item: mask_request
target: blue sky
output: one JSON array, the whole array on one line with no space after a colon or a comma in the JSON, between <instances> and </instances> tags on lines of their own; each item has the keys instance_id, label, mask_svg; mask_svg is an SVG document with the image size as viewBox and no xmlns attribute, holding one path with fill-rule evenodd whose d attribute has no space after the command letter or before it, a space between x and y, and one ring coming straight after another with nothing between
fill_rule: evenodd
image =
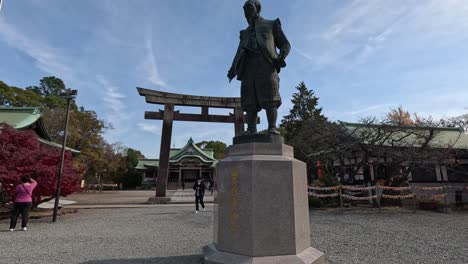
<instances>
[{"instance_id":1,"label":"blue sky","mask_svg":"<svg viewBox=\"0 0 468 264\"><path fill-rule=\"evenodd\" d=\"M166 91L199 95L228 96L240 96L240 82L228 83L226 75L238 44L239 31L247 26L241 9L244 1L220 0L138 0L90 0L74 1L52 0L5 0L0 15L0 79L10 85L21 87L37 84L42 77L53 75L63 79L67 86L79 90L77 104L96 111L99 117L113 124L116 129L106 132L107 141L116 142L141 150L147 157L158 157L162 121L144 120L144 111L156 111L162 107L146 104L136 91L137 86ZM450 117L465 114L468 100L468 1L464 0L326 0L263 0L262 16L266 18L281 18L283 28L293 47L287 60L288 66L281 74L280 91L284 101L279 114L285 115L291 105L290 98L296 85L302 80L318 95L325 114L333 120L356 121L361 117L370 115L381 116L391 108L400 105L423 116ZM180 147L191 137L196 141L213 139L230 143L234 133L233 125L175 122L172 145ZM195 109L179 109L191 112Z\"/></svg>"}]
</instances>

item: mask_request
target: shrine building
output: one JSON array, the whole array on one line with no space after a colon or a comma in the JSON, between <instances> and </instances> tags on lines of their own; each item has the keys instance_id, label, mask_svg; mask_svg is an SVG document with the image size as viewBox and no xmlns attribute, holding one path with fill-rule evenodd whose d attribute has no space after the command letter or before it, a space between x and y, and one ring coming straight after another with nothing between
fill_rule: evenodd
<instances>
[{"instance_id":1,"label":"shrine building","mask_svg":"<svg viewBox=\"0 0 468 264\"><path fill-rule=\"evenodd\" d=\"M208 181L211 178L215 178L215 168L217 161L214 157L214 153L213 149L202 149L196 146L192 138L190 138L185 146L181 148L170 148L168 182L167 189L176 189L182 187L182 182L195 182L198 177ZM157 176L159 164L159 159L139 159L136 169L142 173L142 186L149 186L154 187L157 181Z\"/></svg>"},{"instance_id":2,"label":"shrine building","mask_svg":"<svg viewBox=\"0 0 468 264\"><path fill-rule=\"evenodd\" d=\"M29 130L34 131L40 144L45 145L52 148L62 148L62 144L54 142L54 141L47 131L40 108L36 107L0 107L0 123L5 123L11 126L17 130ZM74 155L79 155L80 151L70 148L66 147L66 150L71 152Z\"/></svg>"}]
</instances>

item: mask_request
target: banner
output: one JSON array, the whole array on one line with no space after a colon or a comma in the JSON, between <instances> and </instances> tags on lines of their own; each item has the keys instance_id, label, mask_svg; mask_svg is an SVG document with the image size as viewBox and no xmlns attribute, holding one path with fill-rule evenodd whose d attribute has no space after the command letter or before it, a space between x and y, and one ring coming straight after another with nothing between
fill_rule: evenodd
<instances>
[{"instance_id":1,"label":"banner","mask_svg":"<svg viewBox=\"0 0 468 264\"><path fill-rule=\"evenodd\" d=\"M443 200L447 197L446 196L445 194L436 194L438 195L433 195L432 198L434 200Z\"/></svg>"}]
</instances>

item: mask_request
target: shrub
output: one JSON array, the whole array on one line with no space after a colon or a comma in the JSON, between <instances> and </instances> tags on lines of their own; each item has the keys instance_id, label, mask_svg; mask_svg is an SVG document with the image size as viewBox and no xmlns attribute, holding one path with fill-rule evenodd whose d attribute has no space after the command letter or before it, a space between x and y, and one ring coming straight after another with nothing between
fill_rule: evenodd
<instances>
[{"instance_id":1,"label":"shrub","mask_svg":"<svg viewBox=\"0 0 468 264\"><path fill-rule=\"evenodd\" d=\"M8 203L10 201L10 197L9 195L5 190L1 189L0 190L0 205Z\"/></svg>"},{"instance_id":2,"label":"shrub","mask_svg":"<svg viewBox=\"0 0 468 264\"><path fill-rule=\"evenodd\" d=\"M308 198L309 206L310 207L318 208L322 207L323 203L319 198L309 196Z\"/></svg>"},{"instance_id":3,"label":"shrub","mask_svg":"<svg viewBox=\"0 0 468 264\"><path fill-rule=\"evenodd\" d=\"M0 142L2 143L0 147L0 181L3 190L7 192L9 201L12 201L15 195L15 189L22 176L29 175L38 182L38 186L33 193L33 206L35 207L42 202L50 200L55 196L60 160L61 160L61 149L48 147L40 144L33 130L19 131L6 124L0 124ZM80 189L80 184L81 174L85 169L74 164L72 154L67 151L64 158L63 176L61 186L61 195L66 196Z\"/></svg>"}]
</instances>

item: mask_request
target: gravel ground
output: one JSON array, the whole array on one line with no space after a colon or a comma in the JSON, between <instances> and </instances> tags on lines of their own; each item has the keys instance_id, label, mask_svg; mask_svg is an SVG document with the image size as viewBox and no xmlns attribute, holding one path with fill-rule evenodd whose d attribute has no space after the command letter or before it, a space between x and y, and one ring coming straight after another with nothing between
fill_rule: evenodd
<instances>
[{"instance_id":1,"label":"gravel ground","mask_svg":"<svg viewBox=\"0 0 468 264\"><path fill-rule=\"evenodd\" d=\"M212 242L212 206L205 212L195 215L192 206L159 206L161 207L116 209L97 209L81 210L77 213L60 217L56 224L49 223L50 219L32 219L28 232L7 232L8 222L4 220L0 221L0 227L4 228L0 233L0 263L86 263L90 264L105 263L132 264L141 263L178 264L201 263L201 247ZM467 212L446 214L421 211L412 212L396 209L348 211L330 210L311 211L312 245L325 253L329 263L438 263L468 263L468 216Z\"/></svg>"},{"instance_id":2,"label":"gravel ground","mask_svg":"<svg viewBox=\"0 0 468 264\"><path fill-rule=\"evenodd\" d=\"M91 204L140 204L147 203L148 199L155 196L155 190L139 190L135 191L130 190L126 191L105 191L101 192L97 191L93 192L85 192L73 194L60 199L74 201L78 204L86 205ZM169 190L168 195L173 193L174 191Z\"/></svg>"},{"instance_id":3,"label":"gravel ground","mask_svg":"<svg viewBox=\"0 0 468 264\"><path fill-rule=\"evenodd\" d=\"M337 210L327 211L311 211L312 245L326 254L327 260L331 263L377 263L394 264L405 263L444 264L449 263L468 264L468 212L446 214L427 211L409 211L397 209L386 209L381 211L376 210L344 211Z\"/></svg>"}]
</instances>

